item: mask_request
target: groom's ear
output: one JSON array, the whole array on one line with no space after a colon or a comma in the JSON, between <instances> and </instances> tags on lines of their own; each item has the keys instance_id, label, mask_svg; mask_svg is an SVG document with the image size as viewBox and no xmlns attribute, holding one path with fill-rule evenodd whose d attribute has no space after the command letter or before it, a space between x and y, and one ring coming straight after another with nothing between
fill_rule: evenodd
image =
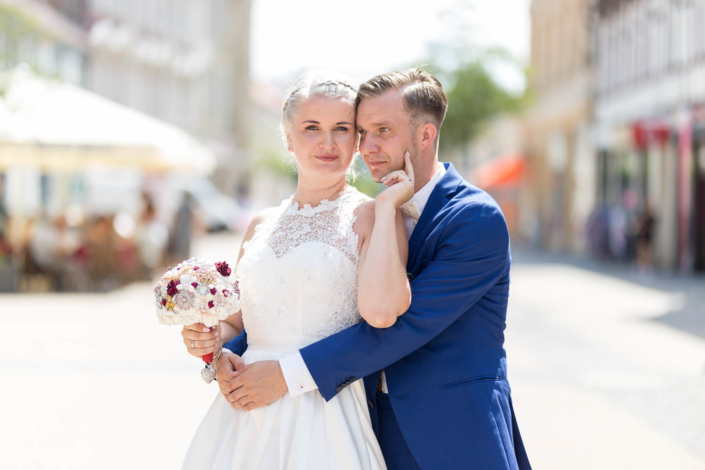
<instances>
[{"instance_id":1,"label":"groom's ear","mask_svg":"<svg viewBox=\"0 0 705 470\"><path fill-rule=\"evenodd\" d=\"M424 149L430 145L434 144L438 131L436 127L433 123L427 122L419 127L418 132L419 132L418 136L420 140L420 148Z\"/></svg>"}]
</instances>

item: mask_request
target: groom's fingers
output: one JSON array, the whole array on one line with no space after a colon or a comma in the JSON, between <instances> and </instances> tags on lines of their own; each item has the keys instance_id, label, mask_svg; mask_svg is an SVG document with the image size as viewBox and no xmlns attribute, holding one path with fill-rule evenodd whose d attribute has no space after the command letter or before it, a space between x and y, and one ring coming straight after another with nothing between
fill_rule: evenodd
<instances>
[{"instance_id":1,"label":"groom's fingers","mask_svg":"<svg viewBox=\"0 0 705 470\"><path fill-rule=\"evenodd\" d=\"M248 405L250 405L254 403L253 399L248 395L243 395L238 398L231 401L231 407L235 409L243 409Z\"/></svg>"},{"instance_id":2,"label":"groom's fingers","mask_svg":"<svg viewBox=\"0 0 705 470\"><path fill-rule=\"evenodd\" d=\"M249 391L244 387L239 387L232 391L228 394L227 399L230 403L233 408L240 408L249 402L252 401L249 397Z\"/></svg>"}]
</instances>

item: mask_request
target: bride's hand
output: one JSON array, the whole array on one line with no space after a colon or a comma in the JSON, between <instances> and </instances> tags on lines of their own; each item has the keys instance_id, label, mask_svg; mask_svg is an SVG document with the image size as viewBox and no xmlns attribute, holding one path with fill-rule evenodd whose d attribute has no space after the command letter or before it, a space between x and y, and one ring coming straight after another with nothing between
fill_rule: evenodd
<instances>
[{"instance_id":1,"label":"bride's hand","mask_svg":"<svg viewBox=\"0 0 705 470\"><path fill-rule=\"evenodd\" d=\"M194 356L199 358L210 353L215 353L220 346L221 330L219 322L215 327L209 328L199 322L188 326L184 326L182 330L182 335L184 343L189 353Z\"/></svg>"},{"instance_id":2,"label":"bride's hand","mask_svg":"<svg viewBox=\"0 0 705 470\"><path fill-rule=\"evenodd\" d=\"M388 187L378 195L376 199L377 203L387 203L392 205L395 209L410 200L414 194L414 172L409 153L407 150L404 155L405 166L403 170L395 171L382 178L381 182Z\"/></svg>"}]
</instances>

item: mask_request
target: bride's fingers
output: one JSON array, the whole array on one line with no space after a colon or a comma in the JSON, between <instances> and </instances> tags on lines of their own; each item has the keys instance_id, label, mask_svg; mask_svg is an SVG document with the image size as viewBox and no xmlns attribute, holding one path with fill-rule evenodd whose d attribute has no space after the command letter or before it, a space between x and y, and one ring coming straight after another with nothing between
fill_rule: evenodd
<instances>
[{"instance_id":1,"label":"bride's fingers","mask_svg":"<svg viewBox=\"0 0 705 470\"><path fill-rule=\"evenodd\" d=\"M182 337L186 340L207 340L216 338L220 334L216 331L210 332L205 333L189 329L184 329L182 332Z\"/></svg>"},{"instance_id":2,"label":"bride's fingers","mask_svg":"<svg viewBox=\"0 0 705 470\"><path fill-rule=\"evenodd\" d=\"M415 177L413 166L411 162L410 154L407 150L404 155L405 165L404 171L410 180L413 182Z\"/></svg>"},{"instance_id":3,"label":"bride's fingers","mask_svg":"<svg viewBox=\"0 0 705 470\"><path fill-rule=\"evenodd\" d=\"M190 340L185 341L186 346L190 349L195 349L212 348L217 344L217 340L213 339L211 340L207 340L193 341L193 344Z\"/></svg>"},{"instance_id":4,"label":"bride's fingers","mask_svg":"<svg viewBox=\"0 0 705 470\"><path fill-rule=\"evenodd\" d=\"M211 347L209 348L199 348L189 349L189 352L193 355L197 357L201 357L208 354L213 353L213 348Z\"/></svg>"},{"instance_id":5,"label":"bride's fingers","mask_svg":"<svg viewBox=\"0 0 705 470\"><path fill-rule=\"evenodd\" d=\"M196 323L194 324L185 326L184 329L208 333L206 332L213 331L208 327L201 323Z\"/></svg>"},{"instance_id":6,"label":"bride's fingers","mask_svg":"<svg viewBox=\"0 0 705 470\"><path fill-rule=\"evenodd\" d=\"M399 170L391 173L382 178L381 183L388 185L393 182L394 183L406 181L409 181L410 179L407 174L403 171Z\"/></svg>"},{"instance_id":7,"label":"bride's fingers","mask_svg":"<svg viewBox=\"0 0 705 470\"><path fill-rule=\"evenodd\" d=\"M246 370L246 366L244 362L240 356L236 355L231 355L233 356L228 356L228 359L232 365L235 370L240 373L245 371Z\"/></svg>"}]
</instances>

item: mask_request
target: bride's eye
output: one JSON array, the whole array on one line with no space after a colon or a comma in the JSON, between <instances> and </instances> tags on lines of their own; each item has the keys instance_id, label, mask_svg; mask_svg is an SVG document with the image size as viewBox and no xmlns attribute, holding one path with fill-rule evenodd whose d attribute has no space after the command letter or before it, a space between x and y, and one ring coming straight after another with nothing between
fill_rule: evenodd
<instances>
[{"instance_id":1,"label":"bride's eye","mask_svg":"<svg viewBox=\"0 0 705 470\"><path fill-rule=\"evenodd\" d=\"M348 128L344 126L339 126L341 127L336 128L336 131L340 131L347 132L348 130Z\"/></svg>"},{"instance_id":2,"label":"bride's eye","mask_svg":"<svg viewBox=\"0 0 705 470\"><path fill-rule=\"evenodd\" d=\"M311 126L306 127L306 130L318 130L317 126L313 125L309 125Z\"/></svg>"}]
</instances>

